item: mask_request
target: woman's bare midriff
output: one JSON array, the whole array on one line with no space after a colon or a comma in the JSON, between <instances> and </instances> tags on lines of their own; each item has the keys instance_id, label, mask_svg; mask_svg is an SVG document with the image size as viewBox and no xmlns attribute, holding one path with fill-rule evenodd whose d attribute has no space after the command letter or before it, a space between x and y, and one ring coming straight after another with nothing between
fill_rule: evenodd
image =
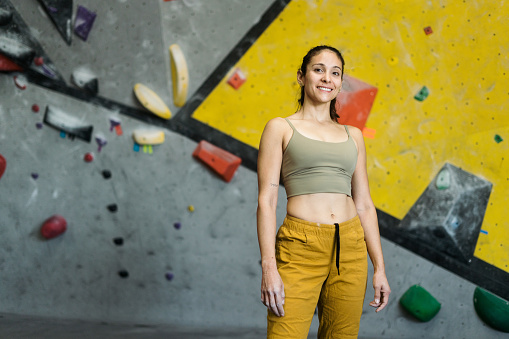
<instances>
[{"instance_id":1,"label":"woman's bare midriff","mask_svg":"<svg viewBox=\"0 0 509 339\"><path fill-rule=\"evenodd\" d=\"M290 197L287 202L287 213L294 217L308 221L325 224L331 224L344 222L356 216L357 212L355 205L352 198L345 194L335 193L317 193L313 194L307 194Z\"/></svg>"}]
</instances>

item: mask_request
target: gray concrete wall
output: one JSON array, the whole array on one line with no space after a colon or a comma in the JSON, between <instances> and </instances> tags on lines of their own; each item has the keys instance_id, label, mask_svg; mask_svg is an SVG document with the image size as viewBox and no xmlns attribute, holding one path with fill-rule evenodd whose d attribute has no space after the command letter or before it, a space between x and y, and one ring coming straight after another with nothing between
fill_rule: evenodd
<instances>
[{"instance_id":1,"label":"gray concrete wall","mask_svg":"<svg viewBox=\"0 0 509 339\"><path fill-rule=\"evenodd\" d=\"M191 156L195 142L166 129L166 143L154 148L153 154L133 151L132 130L148 125L112 111L30 84L24 92L14 86L12 75L0 74L0 152L7 160L7 169L0 181L0 312L92 320L156 323L205 327L265 327L265 310L259 301L260 270L255 217L257 193L256 173L240 167L231 183L224 183ZM139 108L131 93L134 83L141 82L153 87L176 113L172 103L167 48L172 43L180 44L186 55L191 75L190 94L194 92L242 36L258 19L272 1L230 1L222 0L192 1L79 1L99 14L87 43L74 36L72 46L67 46L39 8L38 1L32 0L13 3L68 82L74 67L87 65L99 75L100 95ZM376 314L367 306L373 295L369 282L360 335L367 337L415 338L495 338L503 336L485 326L475 313L472 301L474 285L387 241L383 241L388 273L393 291L391 304L383 313ZM35 103L41 106L54 105L94 126L94 134L106 137L108 144L98 153L96 144L60 137L59 132L46 125L39 130L34 125L42 120L42 113L33 113L29 107ZM442 310L430 323L416 323L402 311L396 301L412 284L421 284L442 303ZM47 242L37 235L42 222L53 214L62 214L68 220L68 231L60 237ZM120 137L108 130L111 116L120 118L124 134ZM285 212L285 194L282 188L279 195L278 222L282 222ZM95 152L93 163L84 163L85 152ZM100 173L106 169L112 171L112 178L106 181ZM112 240L116 237L124 237L124 246L116 246ZM115 202L119 210L112 214L106 207ZM130 277L123 279L116 273L127 269ZM172 282L164 279L167 272L175 274ZM174 227L174 222L182 222L180 231ZM196 208L193 213L187 209L190 204ZM317 331L315 318L312 331ZM30 176L39 173L37 180Z\"/></svg>"}]
</instances>

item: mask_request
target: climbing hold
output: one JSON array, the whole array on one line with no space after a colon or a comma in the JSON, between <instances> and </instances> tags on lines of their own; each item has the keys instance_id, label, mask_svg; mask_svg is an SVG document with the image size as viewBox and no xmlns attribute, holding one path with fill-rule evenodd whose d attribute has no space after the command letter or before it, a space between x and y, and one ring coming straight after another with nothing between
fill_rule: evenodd
<instances>
[{"instance_id":1,"label":"climbing hold","mask_svg":"<svg viewBox=\"0 0 509 339\"><path fill-rule=\"evenodd\" d=\"M371 128L365 127L362 129L362 133L364 137L368 138L373 139L375 138L376 130Z\"/></svg>"},{"instance_id":2,"label":"climbing hold","mask_svg":"<svg viewBox=\"0 0 509 339\"><path fill-rule=\"evenodd\" d=\"M193 205L189 205L188 208L188 209L190 212L194 212L195 211L195 207Z\"/></svg>"},{"instance_id":3,"label":"climbing hold","mask_svg":"<svg viewBox=\"0 0 509 339\"><path fill-rule=\"evenodd\" d=\"M64 217L57 215L53 215L48 219L44 222L41 228L41 234L44 238L49 239L55 238L66 231L67 227L67 223Z\"/></svg>"},{"instance_id":4,"label":"climbing hold","mask_svg":"<svg viewBox=\"0 0 509 339\"><path fill-rule=\"evenodd\" d=\"M66 133L64 131L60 131L60 136L61 138L65 138L66 137Z\"/></svg>"},{"instance_id":5,"label":"climbing hold","mask_svg":"<svg viewBox=\"0 0 509 339\"><path fill-rule=\"evenodd\" d=\"M5 171L6 167L6 160L0 153L0 179L1 179Z\"/></svg>"},{"instance_id":6,"label":"climbing hold","mask_svg":"<svg viewBox=\"0 0 509 339\"><path fill-rule=\"evenodd\" d=\"M42 57L35 57L34 60L34 64L37 66L42 66L44 63L44 61Z\"/></svg>"},{"instance_id":7,"label":"climbing hold","mask_svg":"<svg viewBox=\"0 0 509 339\"><path fill-rule=\"evenodd\" d=\"M42 123L38 122L36 124L36 128L38 129L42 129L43 125Z\"/></svg>"},{"instance_id":8,"label":"climbing hold","mask_svg":"<svg viewBox=\"0 0 509 339\"><path fill-rule=\"evenodd\" d=\"M179 222L175 222L174 224L174 228L177 229L181 229L181 223Z\"/></svg>"},{"instance_id":9,"label":"climbing hold","mask_svg":"<svg viewBox=\"0 0 509 339\"><path fill-rule=\"evenodd\" d=\"M23 71L23 68L18 65L5 56L0 54L0 71Z\"/></svg>"},{"instance_id":10,"label":"climbing hold","mask_svg":"<svg viewBox=\"0 0 509 339\"><path fill-rule=\"evenodd\" d=\"M473 298L475 310L480 318L491 327L497 330L504 332L509 333L509 302L479 287L476 287Z\"/></svg>"},{"instance_id":11,"label":"climbing hold","mask_svg":"<svg viewBox=\"0 0 509 339\"><path fill-rule=\"evenodd\" d=\"M71 32L72 18L73 0L39 0L46 12L57 29L68 45L71 45L72 36Z\"/></svg>"},{"instance_id":12,"label":"climbing hold","mask_svg":"<svg viewBox=\"0 0 509 339\"><path fill-rule=\"evenodd\" d=\"M82 66L74 70L71 76L71 79L75 85L82 89L86 90L94 94L97 94L99 89L98 81L97 77L91 70L86 67Z\"/></svg>"},{"instance_id":13,"label":"climbing hold","mask_svg":"<svg viewBox=\"0 0 509 339\"><path fill-rule=\"evenodd\" d=\"M241 158L238 157L216 146L211 144L204 140L202 140L195 149L192 155L199 159L207 165L221 177L224 181L229 182L231 181L237 169L241 163Z\"/></svg>"},{"instance_id":14,"label":"climbing hold","mask_svg":"<svg viewBox=\"0 0 509 339\"><path fill-rule=\"evenodd\" d=\"M114 128L115 130L117 135L120 136L123 134L122 128L121 126L121 122L118 118L114 117L113 117L111 118L110 119L110 132L112 132Z\"/></svg>"},{"instance_id":15,"label":"climbing hold","mask_svg":"<svg viewBox=\"0 0 509 339\"><path fill-rule=\"evenodd\" d=\"M233 74L228 80L228 84L230 84L233 88L237 90L246 80L246 77L242 71L238 68L237 68Z\"/></svg>"},{"instance_id":16,"label":"climbing hold","mask_svg":"<svg viewBox=\"0 0 509 339\"><path fill-rule=\"evenodd\" d=\"M6 9L0 8L0 26L2 26L6 25L11 22L13 16L13 12Z\"/></svg>"},{"instance_id":17,"label":"climbing hold","mask_svg":"<svg viewBox=\"0 0 509 339\"><path fill-rule=\"evenodd\" d=\"M140 148L140 145L138 143L134 142L133 149L134 150L132 151L139 152Z\"/></svg>"},{"instance_id":18,"label":"climbing hold","mask_svg":"<svg viewBox=\"0 0 509 339\"><path fill-rule=\"evenodd\" d=\"M188 89L189 77L187 64L181 49L178 44L174 44L169 47L169 51L171 59L172 78L173 92L173 98L175 106L179 107L183 106L186 102Z\"/></svg>"},{"instance_id":19,"label":"climbing hold","mask_svg":"<svg viewBox=\"0 0 509 339\"><path fill-rule=\"evenodd\" d=\"M129 275L128 271L124 270L122 270L118 272L118 275L122 278L128 278Z\"/></svg>"},{"instance_id":20,"label":"climbing hold","mask_svg":"<svg viewBox=\"0 0 509 339\"><path fill-rule=\"evenodd\" d=\"M426 35L429 35L433 33L433 31L431 27L429 26L428 26L424 28L424 31Z\"/></svg>"},{"instance_id":21,"label":"climbing hold","mask_svg":"<svg viewBox=\"0 0 509 339\"><path fill-rule=\"evenodd\" d=\"M124 239L121 237L117 237L113 239L114 244L118 246L122 246L124 242Z\"/></svg>"},{"instance_id":22,"label":"climbing hold","mask_svg":"<svg viewBox=\"0 0 509 339\"><path fill-rule=\"evenodd\" d=\"M110 212L114 213L117 212L118 208L116 204L111 204L107 206L107 208Z\"/></svg>"},{"instance_id":23,"label":"climbing hold","mask_svg":"<svg viewBox=\"0 0 509 339\"><path fill-rule=\"evenodd\" d=\"M388 58L388 64L392 66L394 66L398 64L399 63L399 59L397 57L393 56L392 56Z\"/></svg>"},{"instance_id":24,"label":"climbing hold","mask_svg":"<svg viewBox=\"0 0 509 339\"><path fill-rule=\"evenodd\" d=\"M429 95L429 91L427 87L425 86L422 87L422 88L414 97L416 100L421 101L425 100L428 96Z\"/></svg>"},{"instance_id":25,"label":"climbing hold","mask_svg":"<svg viewBox=\"0 0 509 339\"><path fill-rule=\"evenodd\" d=\"M85 41L86 41L91 30L96 17L96 13L90 11L86 8L80 5L79 4L77 11L75 19L74 31L76 35L77 35Z\"/></svg>"},{"instance_id":26,"label":"climbing hold","mask_svg":"<svg viewBox=\"0 0 509 339\"><path fill-rule=\"evenodd\" d=\"M107 170L104 170L103 169L102 174L105 180L106 179L110 179L112 175L111 171Z\"/></svg>"},{"instance_id":27,"label":"climbing hold","mask_svg":"<svg viewBox=\"0 0 509 339\"><path fill-rule=\"evenodd\" d=\"M496 134L494 138L494 140L498 143L502 142L503 140L501 136L497 134Z\"/></svg>"},{"instance_id":28,"label":"climbing hold","mask_svg":"<svg viewBox=\"0 0 509 339\"><path fill-rule=\"evenodd\" d=\"M32 63L35 55L35 51L30 47L19 41L19 38L11 38L3 34L0 38L0 54L2 54L10 60L23 68L28 68Z\"/></svg>"},{"instance_id":29,"label":"climbing hold","mask_svg":"<svg viewBox=\"0 0 509 339\"><path fill-rule=\"evenodd\" d=\"M167 272L165 275L166 279L169 281L173 280L174 276L175 275L171 272Z\"/></svg>"},{"instance_id":30,"label":"climbing hold","mask_svg":"<svg viewBox=\"0 0 509 339\"><path fill-rule=\"evenodd\" d=\"M163 101L156 93L146 86L140 83L136 83L134 87L134 91L135 95L141 104L148 110L158 116L164 119L171 119L171 113L168 107Z\"/></svg>"},{"instance_id":31,"label":"climbing hold","mask_svg":"<svg viewBox=\"0 0 509 339\"><path fill-rule=\"evenodd\" d=\"M406 310L412 315L419 320L423 322L426 322L430 320L440 311L441 305L431 294L422 287L418 285L413 285L403 294L399 301L402 307Z\"/></svg>"},{"instance_id":32,"label":"climbing hold","mask_svg":"<svg viewBox=\"0 0 509 339\"><path fill-rule=\"evenodd\" d=\"M165 135L163 131L162 130L148 129L138 129L133 132L133 137L136 143L140 145L150 145L161 144L163 143L165 139Z\"/></svg>"},{"instance_id":33,"label":"climbing hold","mask_svg":"<svg viewBox=\"0 0 509 339\"><path fill-rule=\"evenodd\" d=\"M34 113L38 113L40 109L40 108L37 104L33 104L32 106L32 110Z\"/></svg>"},{"instance_id":34,"label":"climbing hold","mask_svg":"<svg viewBox=\"0 0 509 339\"><path fill-rule=\"evenodd\" d=\"M451 183L451 175L449 170L446 166L438 173L436 181L436 185L437 189L441 190L449 188Z\"/></svg>"},{"instance_id":35,"label":"climbing hold","mask_svg":"<svg viewBox=\"0 0 509 339\"><path fill-rule=\"evenodd\" d=\"M84 161L88 163L92 162L94 160L94 156L93 153L89 152L87 152L84 156Z\"/></svg>"},{"instance_id":36,"label":"climbing hold","mask_svg":"<svg viewBox=\"0 0 509 339\"><path fill-rule=\"evenodd\" d=\"M43 122L59 130L64 131L85 141L90 142L92 137L93 125L85 125L82 121L77 118L73 116L69 115L62 110L56 107L51 106L47 106Z\"/></svg>"},{"instance_id":37,"label":"climbing hold","mask_svg":"<svg viewBox=\"0 0 509 339\"><path fill-rule=\"evenodd\" d=\"M38 179L39 175L36 173L31 173L31 177L35 180Z\"/></svg>"},{"instance_id":38,"label":"climbing hold","mask_svg":"<svg viewBox=\"0 0 509 339\"><path fill-rule=\"evenodd\" d=\"M107 140L104 137L100 136L96 136L96 138L95 139L98 145L98 152L101 152L102 147L106 145L107 144Z\"/></svg>"},{"instance_id":39,"label":"climbing hold","mask_svg":"<svg viewBox=\"0 0 509 339\"><path fill-rule=\"evenodd\" d=\"M26 80L21 76L14 76L14 82L16 86L17 87L22 90L25 90L26 88Z\"/></svg>"}]
</instances>

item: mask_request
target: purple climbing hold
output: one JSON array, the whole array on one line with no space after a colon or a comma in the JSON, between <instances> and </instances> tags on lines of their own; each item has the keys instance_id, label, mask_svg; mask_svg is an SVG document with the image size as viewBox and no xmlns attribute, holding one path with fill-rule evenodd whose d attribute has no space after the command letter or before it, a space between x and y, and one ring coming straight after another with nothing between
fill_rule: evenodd
<instances>
[{"instance_id":1,"label":"purple climbing hold","mask_svg":"<svg viewBox=\"0 0 509 339\"><path fill-rule=\"evenodd\" d=\"M31 173L31 177L35 180L38 179L39 175L36 173Z\"/></svg>"},{"instance_id":2,"label":"purple climbing hold","mask_svg":"<svg viewBox=\"0 0 509 339\"><path fill-rule=\"evenodd\" d=\"M165 275L166 279L169 281L173 280L174 276L175 275L171 272L167 272Z\"/></svg>"},{"instance_id":3,"label":"purple climbing hold","mask_svg":"<svg viewBox=\"0 0 509 339\"><path fill-rule=\"evenodd\" d=\"M103 146L105 146L107 144L107 140L102 137L99 136L95 138L98 145L98 152L100 152Z\"/></svg>"},{"instance_id":4,"label":"purple climbing hold","mask_svg":"<svg viewBox=\"0 0 509 339\"><path fill-rule=\"evenodd\" d=\"M86 8L80 5L79 4L78 8L75 21L74 30L75 34L77 35L85 41L86 41L91 30L96 17L96 13L90 11Z\"/></svg>"},{"instance_id":5,"label":"purple climbing hold","mask_svg":"<svg viewBox=\"0 0 509 339\"><path fill-rule=\"evenodd\" d=\"M175 229L180 229L181 227L181 223L179 222L175 222L174 225Z\"/></svg>"},{"instance_id":6,"label":"purple climbing hold","mask_svg":"<svg viewBox=\"0 0 509 339\"><path fill-rule=\"evenodd\" d=\"M39 122L37 123L36 124L36 128L38 129L42 129L43 128L43 124Z\"/></svg>"}]
</instances>

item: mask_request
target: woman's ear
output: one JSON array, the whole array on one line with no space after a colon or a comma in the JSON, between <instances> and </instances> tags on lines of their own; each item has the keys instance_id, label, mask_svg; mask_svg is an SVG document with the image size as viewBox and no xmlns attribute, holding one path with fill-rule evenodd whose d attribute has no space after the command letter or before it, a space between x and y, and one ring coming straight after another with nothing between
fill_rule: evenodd
<instances>
[{"instance_id":1,"label":"woman's ear","mask_svg":"<svg viewBox=\"0 0 509 339\"><path fill-rule=\"evenodd\" d=\"M304 86L304 81L303 77L304 78L302 73L300 69L299 69L297 73L297 80L300 87Z\"/></svg>"}]
</instances>

